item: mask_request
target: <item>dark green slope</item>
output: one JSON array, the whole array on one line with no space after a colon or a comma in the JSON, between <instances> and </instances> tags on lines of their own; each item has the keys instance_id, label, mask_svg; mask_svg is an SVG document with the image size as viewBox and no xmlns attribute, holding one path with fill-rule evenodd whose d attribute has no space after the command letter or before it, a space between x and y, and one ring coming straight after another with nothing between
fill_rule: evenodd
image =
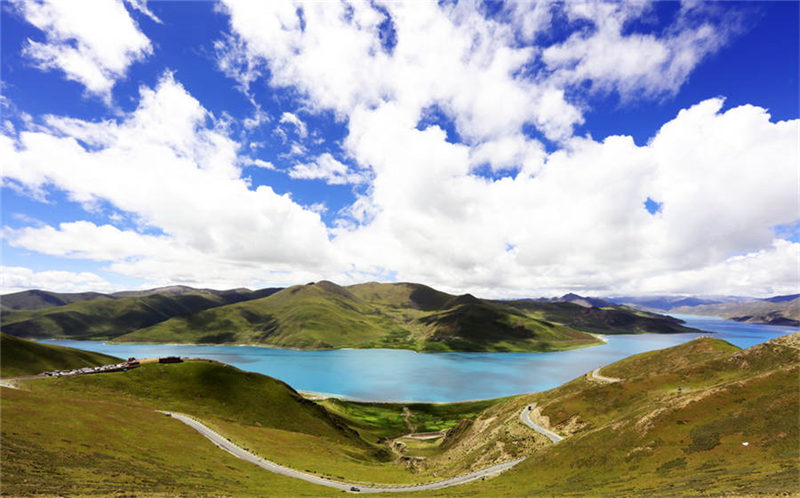
<instances>
[{"instance_id":1,"label":"dark green slope","mask_svg":"<svg viewBox=\"0 0 800 498\"><path fill-rule=\"evenodd\" d=\"M120 362L120 359L112 356L65 347L41 344L12 336L0 332L0 377L7 377L31 375L54 370L64 370L96 366Z\"/></svg>"},{"instance_id":2,"label":"dark green slope","mask_svg":"<svg viewBox=\"0 0 800 498\"><path fill-rule=\"evenodd\" d=\"M475 351L486 350L529 350L544 351L570 348L598 344L598 340L587 334L565 326L532 317L514 308L476 299L469 294L452 300L449 307L442 311L436 312L420 318L420 322L430 327L433 333L427 341L434 343L444 343L451 349L463 349ZM428 349L435 349L432 343Z\"/></svg>"},{"instance_id":3,"label":"dark green slope","mask_svg":"<svg viewBox=\"0 0 800 498\"><path fill-rule=\"evenodd\" d=\"M4 310L0 316L3 331L19 337L44 338L95 339L115 337L143 327L149 326L176 316L182 316L213 307L225 305L262 296L277 291L277 289L266 289L259 291L222 291L217 294L188 294L170 295L154 294L138 297L130 297L88 300L33 310Z\"/></svg>"},{"instance_id":4,"label":"dark green slope","mask_svg":"<svg viewBox=\"0 0 800 498\"><path fill-rule=\"evenodd\" d=\"M518 301L500 301L506 305L515 308L542 319L562 324L580 330L594 333L607 334L650 333L675 333L698 332L698 330L683 326L682 321L673 317L631 309L623 306L598 308L599 307L587 308L573 303L565 302L545 303L522 300Z\"/></svg>"},{"instance_id":5,"label":"dark green slope","mask_svg":"<svg viewBox=\"0 0 800 498\"><path fill-rule=\"evenodd\" d=\"M64 305L82 301L101 300L107 300L114 299L113 297L105 294L95 292L75 293L59 293L46 291L37 289L7 294L0 296L0 307L4 310L32 310Z\"/></svg>"}]
</instances>

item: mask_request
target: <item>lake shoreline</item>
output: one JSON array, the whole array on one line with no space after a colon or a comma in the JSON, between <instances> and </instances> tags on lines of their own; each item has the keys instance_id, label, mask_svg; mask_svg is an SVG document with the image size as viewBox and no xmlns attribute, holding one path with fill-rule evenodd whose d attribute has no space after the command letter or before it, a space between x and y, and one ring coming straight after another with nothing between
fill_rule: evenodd
<instances>
[{"instance_id":1,"label":"lake shoreline","mask_svg":"<svg viewBox=\"0 0 800 498\"><path fill-rule=\"evenodd\" d=\"M447 403L492 399L547 390L579 377L591 371L635 354L674 346L698 337L710 335L744 348L798 330L793 328L735 322L701 317L689 323L705 332L677 334L637 334L603 335L604 344L593 347L545 353L535 352L456 352L421 354L405 349L350 349L304 350L257 346L107 343L102 341L41 341L122 357L152 357L175 356L212 359L243 370L267 375L285 382L308 396L326 397L373 403Z\"/></svg>"}]
</instances>

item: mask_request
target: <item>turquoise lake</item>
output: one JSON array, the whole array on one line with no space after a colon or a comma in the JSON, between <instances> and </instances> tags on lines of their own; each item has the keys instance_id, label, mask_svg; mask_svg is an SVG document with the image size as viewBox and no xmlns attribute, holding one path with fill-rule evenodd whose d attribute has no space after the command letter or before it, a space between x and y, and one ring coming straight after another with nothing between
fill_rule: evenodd
<instances>
[{"instance_id":1,"label":"turquoise lake","mask_svg":"<svg viewBox=\"0 0 800 498\"><path fill-rule=\"evenodd\" d=\"M547 353L446 353L426 354L403 350L372 349L317 351L302 351L250 346L161 345L151 344L138 345L108 344L98 341L42 341L128 358L172 356L209 358L232 365L244 370L265 374L282 380L298 390L332 394L356 400L390 401L450 402L498 397L547 390L577 377L593 369L637 353L674 346L705 334L608 335L608 344L576 350ZM678 316L691 327L713 332L713 336L745 348L788 333L798 332L797 328L741 323L708 317Z\"/></svg>"}]
</instances>

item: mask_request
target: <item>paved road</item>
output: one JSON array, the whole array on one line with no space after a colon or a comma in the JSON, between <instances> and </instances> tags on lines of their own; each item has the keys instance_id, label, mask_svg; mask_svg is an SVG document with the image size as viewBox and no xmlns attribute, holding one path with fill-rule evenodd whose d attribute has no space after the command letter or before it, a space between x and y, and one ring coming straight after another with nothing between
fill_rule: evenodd
<instances>
[{"instance_id":1,"label":"paved road","mask_svg":"<svg viewBox=\"0 0 800 498\"><path fill-rule=\"evenodd\" d=\"M619 382L622 380L618 378L607 377L600 375L599 372L600 368L596 368L591 373L591 378L598 381L602 382L611 383Z\"/></svg>"},{"instance_id":2,"label":"paved road","mask_svg":"<svg viewBox=\"0 0 800 498\"><path fill-rule=\"evenodd\" d=\"M563 437L533 422L530 418L530 414L536 406L536 403L529 405L522 410L520 414L520 421L525 425L549 438L553 443L557 443L563 439Z\"/></svg>"},{"instance_id":3,"label":"paved road","mask_svg":"<svg viewBox=\"0 0 800 498\"><path fill-rule=\"evenodd\" d=\"M394 486L388 485L367 486L356 483L348 483L325 478L292 469L261 458L241 448L198 421L186 415L172 412L159 411L188 425L210 440L220 448L237 457L255 464L271 472L286 476L304 480L308 482L344 491L366 493L393 492L402 492L435 490L467 483L491 475L500 473L516 465L526 458L522 458L491 466L480 470L443 480L423 484Z\"/></svg>"}]
</instances>

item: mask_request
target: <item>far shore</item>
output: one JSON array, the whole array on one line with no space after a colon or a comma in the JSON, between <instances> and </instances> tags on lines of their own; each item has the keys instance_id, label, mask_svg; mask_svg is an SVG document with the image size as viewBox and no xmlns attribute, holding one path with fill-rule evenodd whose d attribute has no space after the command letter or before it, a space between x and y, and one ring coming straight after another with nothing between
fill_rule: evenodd
<instances>
[{"instance_id":1,"label":"far shore","mask_svg":"<svg viewBox=\"0 0 800 498\"><path fill-rule=\"evenodd\" d=\"M286 346L278 346L260 343L192 343L186 342L182 343L164 342L117 342L112 339L95 339L57 338L37 339L33 338L32 340L43 343L58 341L91 342L101 342L108 345L116 346L135 345L158 346L212 346L235 347L256 347L280 350L303 351L349 351L372 350L401 351L407 351L420 354L481 353L501 354L510 353L550 353L595 347L603 344L593 344L579 345L560 349L544 351L531 350L525 351L471 351L467 350L455 351L420 351L408 348L366 347L362 348L354 347L330 348L301 348ZM605 344L608 342L604 335L585 332Z\"/></svg>"},{"instance_id":2,"label":"far shore","mask_svg":"<svg viewBox=\"0 0 800 498\"><path fill-rule=\"evenodd\" d=\"M397 405L401 404L406 405L412 404L433 405L451 405L484 401L499 400L516 396L534 394L540 391L497 397L498 398L482 398L454 401L425 401L391 400L372 400L353 397L345 395L302 390L297 391L303 398L314 401L320 401L328 399L336 399L342 401L361 403L378 404Z\"/></svg>"}]
</instances>

